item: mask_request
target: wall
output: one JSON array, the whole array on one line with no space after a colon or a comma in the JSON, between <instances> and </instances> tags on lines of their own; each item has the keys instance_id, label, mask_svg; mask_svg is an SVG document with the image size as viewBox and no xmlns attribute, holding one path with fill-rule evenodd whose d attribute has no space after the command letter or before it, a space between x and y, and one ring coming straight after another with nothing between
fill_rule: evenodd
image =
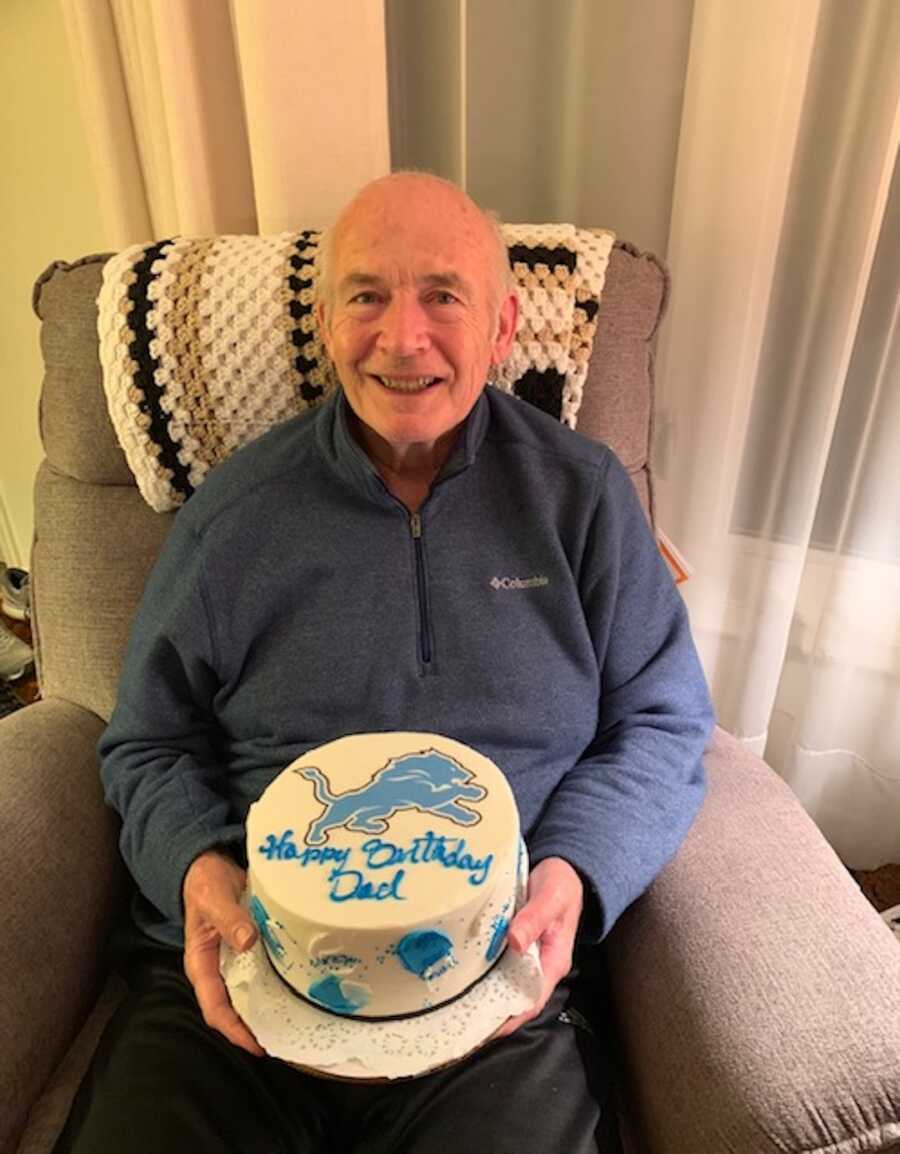
<instances>
[{"instance_id":1,"label":"wall","mask_svg":"<svg viewBox=\"0 0 900 1154\"><path fill-rule=\"evenodd\" d=\"M4 0L0 7L0 149L5 177L0 183L0 233L4 257L0 265L0 342L3 374L0 378L0 560L28 567L33 531L32 488L42 454L38 430L38 407L41 378L38 322L31 308L31 287L38 274L54 259L72 259L106 247L95 193L58 0Z\"/></svg>"}]
</instances>

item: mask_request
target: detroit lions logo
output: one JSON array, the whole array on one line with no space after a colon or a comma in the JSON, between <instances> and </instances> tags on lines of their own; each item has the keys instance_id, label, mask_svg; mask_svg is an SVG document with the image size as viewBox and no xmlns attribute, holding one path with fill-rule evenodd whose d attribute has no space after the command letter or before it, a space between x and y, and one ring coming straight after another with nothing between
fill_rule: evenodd
<instances>
[{"instance_id":1,"label":"detroit lions logo","mask_svg":"<svg viewBox=\"0 0 900 1154\"><path fill-rule=\"evenodd\" d=\"M388 827L387 819L400 810L413 809L438 815L464 826L476 825L481 819L480 815L459 803L463 801L479 801L488 792L481 786L467 784L474 775L451 757L433 749L392 758L387 765L376 772L370 782L358 789L337 795L331 792L329 784L320 769L311 767L293 771L313 782L316 799L326 807L324 814L312 823L305 839L306 844L313 846L327 843L329 829L344 826L353 832L384 833Z\"/></svg>"}]
</instances>

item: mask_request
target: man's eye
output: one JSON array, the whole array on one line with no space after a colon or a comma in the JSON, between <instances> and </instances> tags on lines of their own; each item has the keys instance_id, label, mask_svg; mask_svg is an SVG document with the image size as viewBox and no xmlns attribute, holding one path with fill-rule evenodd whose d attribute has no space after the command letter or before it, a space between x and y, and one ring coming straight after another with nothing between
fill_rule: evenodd
<instances>
[{"instance_id":1,"label":"man's eye","mask_svg":"<svg viewBox=\"0 0 900 1154\"><path fill-rule=\"evenodd\" d=\"M350 303L369 304L374 303L377 298L376 294L371 291L367 290L357 294L352 298Z\"/></svg>"},{"instance_id":2,"label":"man's eye","mask_svg":"<svg viewBox=\"0 0 900 1154\"><path fill-rule=\"evenodd\" d=\"M435 293L432 299L441 304L452 304L457 302L455 295L445 290L438 291L440 292Z\"/></svg>"}]
</instances>

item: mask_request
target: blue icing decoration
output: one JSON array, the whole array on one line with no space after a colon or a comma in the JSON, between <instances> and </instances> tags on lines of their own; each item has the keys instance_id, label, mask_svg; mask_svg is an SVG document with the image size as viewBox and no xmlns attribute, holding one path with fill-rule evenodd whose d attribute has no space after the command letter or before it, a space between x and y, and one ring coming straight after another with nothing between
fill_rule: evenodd
<instances>
[{"instance_id":1,"label":"blue icing decoration","mask_svg":"<svg viewBox=\"0 0 900 1154\"><path fill-rule=\"evenodd\" d=\"M474 774L450 756L432 749L396 756L375 773L371 781L360 788L340 794L332 794L329 782L319 768L312 766L294 770L312 783L316 799L325 806L325 812L310 827L304 840L308 846L324 845L328 839L328 830L343 826L354 832L384 833L388 827L388 819L398 812L407 809L435 813L463 826L476 825L481 819L480 814L466 805L483 799L487 792L482 786L470 783Z\"/></svg>"},{"instance_id":2,"label":"blue icing decoration","mask_svg":"<svg viewBox=\"0 0 900 1154\"><path fill-rule=\"evenodd\" d=\"M496 959L506 938L509 925L509 920L504 917L499 917L495 919L493 934L486 953L486 960L492 962Z\"/></svg>"},{"instance_id":3,"label":"blue icing decoration","mask_svg":"<svg viewBox=\"0 0 900 1154\"><path fill-rule=\"evenodd\" d=\"M445 934L437 930L411 931L396 945L396 952L406 970L424 978L435 976L429 973L436 964L452 953L452 940Z\"/></svg>"},{"instance_id":4,"label":"blue icing decoration","mask_svg":"<svg viewBox=\"0 0 900 1154\"><path fill-rule=\"evenodd\" d=\"M312 983L308 992L311 998L334 1012L350 1014L354 1013L367 1004L369 1000L358 986L354 986L349 997L345 991L339 978L333 974Z\"/></svg>"},{"instance_id":5,"label":"blue icing decoration","mask_svg":"<svg viewBox=\"0 0 900 1154\"><path fill-rule=\"evenodd\" d=\"M256 923L266 945L275 958L280 960L284 954L284 947L271 927L269 917L265 908L262 903L256 896L252 896L249 903L249 908L251 915Z\"/></svg>"}]
</instances>

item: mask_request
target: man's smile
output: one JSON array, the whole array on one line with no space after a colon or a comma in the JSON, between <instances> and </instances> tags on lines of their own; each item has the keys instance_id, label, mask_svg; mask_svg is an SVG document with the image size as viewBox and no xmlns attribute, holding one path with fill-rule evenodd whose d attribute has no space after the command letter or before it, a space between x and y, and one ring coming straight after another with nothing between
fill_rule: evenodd
<instances>
[{"instance_id":1,"label":"man's smile","mask_svg":"<svg viewBox=\"0 0 900 1154\"><path fill-rule=\"evenodd\" d=\"M443 381L443 377L433 376L392 376L373 374L367 375L388 391L412 394L425 391Z\"/></svg>"}]
</instances>

